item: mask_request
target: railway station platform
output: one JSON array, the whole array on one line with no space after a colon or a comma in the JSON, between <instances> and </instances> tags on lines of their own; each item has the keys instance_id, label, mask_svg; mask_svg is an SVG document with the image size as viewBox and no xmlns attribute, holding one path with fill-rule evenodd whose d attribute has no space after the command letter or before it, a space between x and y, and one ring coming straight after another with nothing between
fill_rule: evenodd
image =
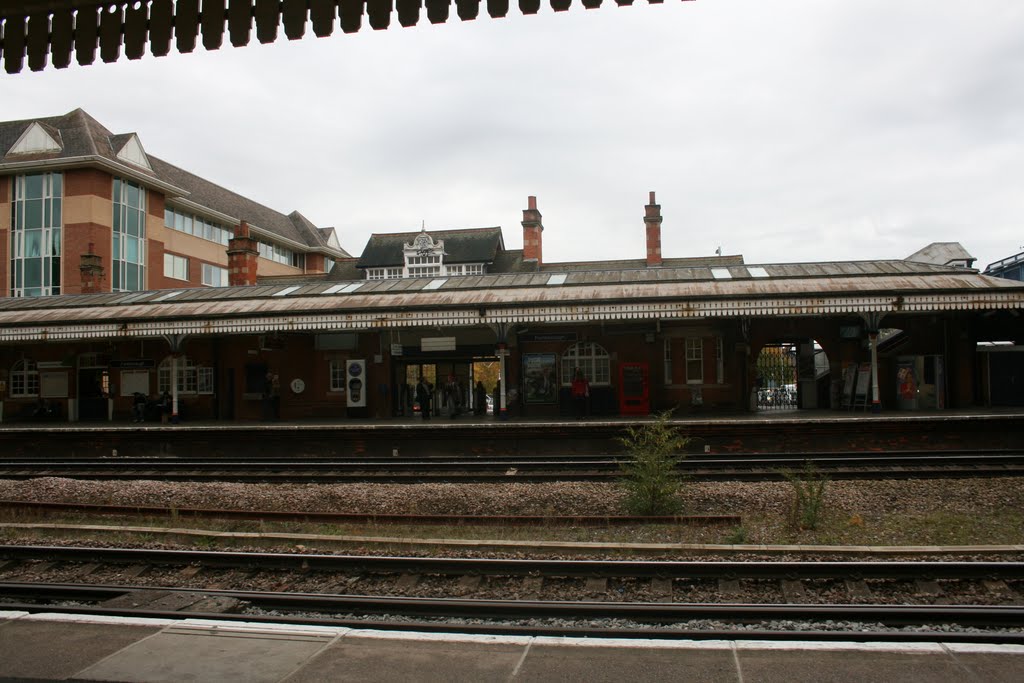
<instances>
[{"instance_id":1,"label":"railway station platform","mask_svg":"<svg viewBox=\"0 0 1024 683\"><path fill-rule=\"evenodd\" d=\"M11 457L51 454L64 457L231 456L325 456L411 457L463 455L591 455L620 453L624 447L618 440L628 427L643 424L655 418L527 419L498 420L490 416L462 416L456 419L437 417L426 423L418 417L369 420L340 419L263 422L212 421L182 421L174 425L156 422L0 423L0 452ZM672 418L672 422L689 438L688 451L719 454L788 453L1013 449L1024 445L1024 408L919 412L779 411L711 415L691 414Z\"/></svg>"},{"instance_id":2,"label":"railway station platform","mask_svg":"<svg viewBox=\"0 0 1024 683\"><path fill-rule=\"evenodd\" d=\"M0 612L0 676L7 680L131 681L137 683L200 681L267 683L445 681L615 681L701 681L711 683L812 683L864 681L897 681L1017 683L1024 674L1024 646L991 644L814 642L576 639L545 637L456 635L217 621L78 616L53 613Z\"/></svg>"}]
</instances>

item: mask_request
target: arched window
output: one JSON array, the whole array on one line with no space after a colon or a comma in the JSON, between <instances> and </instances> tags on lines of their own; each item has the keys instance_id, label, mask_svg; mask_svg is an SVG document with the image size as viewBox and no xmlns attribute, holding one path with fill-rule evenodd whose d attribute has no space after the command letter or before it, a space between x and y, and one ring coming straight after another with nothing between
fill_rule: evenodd
<instances>
[{"instance_id":1,"label":"arched window","mask_svg":"<svg viewBox=\"0 0 1024 683\"><path fill-rule=\"evenodd\" d=\"M561 382L563 386L570 386L574 377L576 368L580 369L591 385L605 385L610 384L610 357L606 350L598 344L593 342L580 342L563 352L561 359Z\"/></svg>"},{"instance_id":2,"label":"arched window","mask_svg":"<svg viewBox=\"0 0 1024 683\"><path fill-rule=\"evenodd\" d=\"M10 373L10 398L19 398L38 397L40 388L40 380L36 362L28 359L21 359L14 364Z\"/></svg>"},{"instance_id":3,"label":"arched window","mask_svg":"<svg viewBox=\"0 0 1024 683\"><path fill-rule=\"evenodd\" d=\"M177 361L177 385L179 394L212 394L214 389L214 375L213 368L208 366L197 366L192 359L186 356L180 356ZM165 392L171 393L171 375L172 357L168 356L160 364L158 368L158 391L161 395Z\"/></svg>"}]
</instances>

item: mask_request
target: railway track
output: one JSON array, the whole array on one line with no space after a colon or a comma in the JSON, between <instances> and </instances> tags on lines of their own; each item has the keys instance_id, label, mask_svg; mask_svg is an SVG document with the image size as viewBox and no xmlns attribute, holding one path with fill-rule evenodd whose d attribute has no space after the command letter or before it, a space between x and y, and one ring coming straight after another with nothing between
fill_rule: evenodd
<instances>
[{"instance_id":1,"label":"railway track","mask_svg":"<svg viewBox=\"0 0 1024 683\"><path fill-rule=\"evenodd\" d=\"M125 506L0 500L0 510L9 510L16 516L24 513L39 514L78 513L88 515L107 515L123 517L154 517L246 520L306 523L350 524L355 523L420 525L481 526L596 526L602 527L653 524L738 525L742 520L741 515L687 515L653 516L603 515L593 516L571 515L452 515L304 512L153 507L141 506Z\"/></svg>"},{"instance_id":2,"label":"railway track","mask_svg":"<svg viewBox=\"0 0 1024 683\"><path fill-rule=\"evenodd\" d=\"M396 456L389 458L347 457L243 458L162 457L132 458L112 456L100 458L41 457L0 459L0 478L25 479L44 477L114 480L158 479L172 481L220 481L274 483L384 482L607 481L620 477L622 456L461 456L413 458ZM687 456L679 465L679 473L697 481L767 481L784 479L783 472L801 470L808 461L832 479L896 479L1024 476L1024 451L980 451L976 452L904 452L735 455L696 454Z\"/></svg>"},{"instance_id":3,"label":"railway track","mask_svg":"<svg viewBox=\"0 0 1024 683\"><path fill-rule=\"evenodd\" d=\"M193 617L354 626L466 632L635 637L884 640L929 640L940 634L945 642L998 642L1024 644L1024 609L1017 589L1024 581L1024 563L962 562L664 562L508 560L232 553L17 546L0 547L0 609L189 618ZM918 604L871 599L872 588L886 582L917 583ZM720 600L689 600L690 587L701 582L713 584ZM845 585L850 598L842 602L818 600L835 594L821 591L822 581ZM768 584L778 586L758 601L747 600L751 594L764 593ZM631 583L647 586L646 592L623 588ZM978 602L978 585L988 602ZM659 585L669 593L657 595Z\"/></svg>"}]
</instances>

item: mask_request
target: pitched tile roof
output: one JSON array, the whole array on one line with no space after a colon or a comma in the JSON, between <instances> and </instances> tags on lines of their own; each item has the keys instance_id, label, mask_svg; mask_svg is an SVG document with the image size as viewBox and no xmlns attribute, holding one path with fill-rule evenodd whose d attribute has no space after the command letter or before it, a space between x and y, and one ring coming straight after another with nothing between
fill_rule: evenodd
<instances>
[{"instance_id":1,"label":"pitched tile roof","mask_svg":"<svg viewBox=\"0 0 1024 683\"><path fill-rule=\"evenodd\" d=\"M0 173L6 163L55 159L74 159L84 157L99 157L123 166L124 162L116 156L135 133L114 134L80 108L61 116L15 121L0 122ZM327 239L313 223L296 211L286 215L151 155L146 154L153 171L134 165L130 166L141 178L150 177L180 189L188 201L236 220L244 220L258 230L308 248L349 256L344 250L330 245ZM63 145L61 150L29 155L9 155L10 150L22 135L36 121Z\"/></svg>"},{"instance_id":2,"label":"pitched tile roof","mask_svg":"<svg viewBox=\"0 0 1024 683\"><path fill-rule=\"evenodd\" d=\"M492 263L498 254L505 249L500 227L425 231L436 241L444 241L445 263ZM359 259L358 267L362 268L404 265L404 245L412 242L421 231L371 235Z\"/></svg>"}]
</instances>

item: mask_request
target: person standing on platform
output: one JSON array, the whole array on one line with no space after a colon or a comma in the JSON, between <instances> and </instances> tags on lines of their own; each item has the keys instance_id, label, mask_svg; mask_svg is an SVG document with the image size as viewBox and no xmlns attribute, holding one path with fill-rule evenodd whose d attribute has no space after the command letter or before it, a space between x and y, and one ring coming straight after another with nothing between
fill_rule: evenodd
<instances>
[{"instance_id":1,"label":"person standing on platform","mask_svg":"<svg viewBox=\"0 0 1024 683\"><path fill-rule=\"evenodd\" d=\"M574 409L577 419L583 419L587 413L587 401L589 397L589 382L579 368L576 368L574 378L571 387L571 393L574 405Z\"/></svg>"},{"instance_id":2,"label":"person standing on platform","mask_svg":"<svg viewBox=\"0 0 1024 683\"><path fill-rule=\"evenodd\" d=\"M460 416L462 400L461 389L454 374L450 374L446 385L444 389L444 397L447 405L449 417L454 419Z\"/></svg>"},{"instance_id":3,"label":"person standing on platform","mask_svg":"<svg viewBox=\"0 0 1024 683\"><path fill-rule=\"evenodd\" d=\"M271 400L271 413L274 420L280 420L281 393L280 388L280 380L278 374L272 374L270 394Z\"/></svg>"},{"instance_id":4,"label":"person standing on platform","mask_svg":"<svg viewBox=\"0 0 1024 683\"><path fill-rule=\"evenodd\" d=\"M425 421L429 421L431 417L431 412L432 392L424 377L420 376L415 392L416 400L420 406L421 417Z\"/></svg>"},{"instance_id":5,"label":"person standing on platform","mask_svg":"<svg viewBox=\"0 0 1024 683\"><path fill-rule=\"evenodd\" d=\"M486 414L487 408L486 400L487 396L486 390L481 381L478 381L474 388L474 414L480 416Z\"/></svg>"},{"instance_id":6,"label":"person standing on platform","mask_svg":"<svg viewBox=\"0 0 1024 683\"><path fill-rule=\"evenodd\" d=\"M133 422L141 423L145 421L145 412L147 401L148 400L146 395L140 392L133 392Z\"/></svg>"}]
</instances>

